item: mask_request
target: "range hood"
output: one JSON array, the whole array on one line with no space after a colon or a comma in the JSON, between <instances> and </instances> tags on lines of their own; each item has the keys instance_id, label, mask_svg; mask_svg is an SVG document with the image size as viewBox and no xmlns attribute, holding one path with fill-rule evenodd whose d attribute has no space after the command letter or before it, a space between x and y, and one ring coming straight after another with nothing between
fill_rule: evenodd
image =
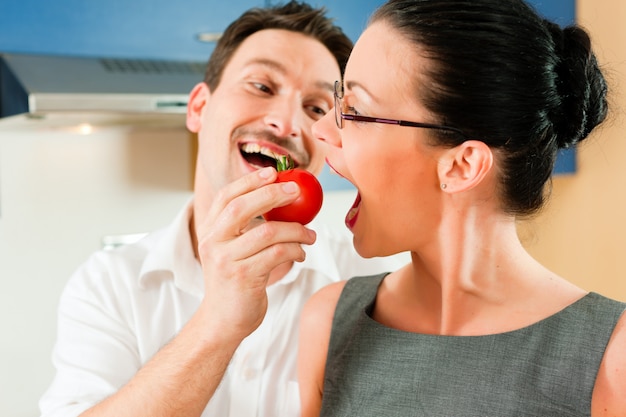
<instances>
[{"instance_id":1,"label":"range hood","mask_svg":"<svg viewBox=\"0 0 626 417\"><path fill-rule=\"evenodd\" d=\"M36 116L57 112L80 112L165 113L185 113L189 94L194 85L203 80L205 62L148 60L117 58L92 58L5 53L0 55L0 117L24 114Z\"/></svg>"}]
</instances>

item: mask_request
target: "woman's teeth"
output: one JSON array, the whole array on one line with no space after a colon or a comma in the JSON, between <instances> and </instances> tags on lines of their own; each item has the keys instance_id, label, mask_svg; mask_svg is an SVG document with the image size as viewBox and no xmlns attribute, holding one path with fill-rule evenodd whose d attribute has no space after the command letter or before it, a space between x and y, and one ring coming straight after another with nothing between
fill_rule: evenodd
<instances>
[{"instance_id":1,"label":"woman's teeth","mask_svg":"<svg viewBox=\"0 0 626 417\"><path fill-rule=\"evenodd\" d=\"M357 220L360 208L361 198L360 194L358 192L355 200L352 206L348 212L345 218L345 223L347 227L348 227L351 231L354 226Z\"/></svg>"}]
</instances>

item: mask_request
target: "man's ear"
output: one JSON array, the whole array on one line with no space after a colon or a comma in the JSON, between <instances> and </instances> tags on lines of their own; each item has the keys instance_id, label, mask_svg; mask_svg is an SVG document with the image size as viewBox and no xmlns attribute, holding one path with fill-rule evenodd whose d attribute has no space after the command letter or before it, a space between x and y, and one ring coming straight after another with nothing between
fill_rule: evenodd
<instances>
[{"instance_id":1,"label":"man's ear","mask_svg":"<svg viewBox=\"0 0 626 417\"><path fill-rule=\"evenodd\" d=\"M208 85L203 82L199 82L192 90L189 95L189 99L187 107L186 127L192 132L196 133L200 130L202 123L202 111L207 102L210 97L210 93Z\"/></svg>"},{"instance_id":2,"label":"man's ear","mask_svg":"<svg viewBox=\"0 0 626 417\"><path fill-rule=\"evenodd\" d=\"M491 169L493 165L493 154L490 148L484 142L473 140L468 140L459 145L444 152L440 160L438 167L438 172L441 188L447 192L457 192L471 189L480 183Z\"/></svg>"}]
</instances>

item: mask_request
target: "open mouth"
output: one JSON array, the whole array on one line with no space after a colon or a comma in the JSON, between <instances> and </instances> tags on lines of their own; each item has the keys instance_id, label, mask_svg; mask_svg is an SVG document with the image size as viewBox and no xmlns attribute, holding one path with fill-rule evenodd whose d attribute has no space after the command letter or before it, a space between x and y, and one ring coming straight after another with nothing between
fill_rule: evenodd
<instances>
[{"instance_id":1,"label":"open mouth","mask_svg":"<svg viewBox=\"0 0 626 417\"><path fill-rule=\"evenodd\" d=\"M356 223L359 213L361 201L361 195L357 192L356 198L352 206L348 212L345 218L345 224L349 230L353 229Z\"/></svg>"},{"instance_id":2,"label":"open mouth","mask_svg":"<svg viewBox=\"0 0 626 417\"><path fill-rule=\"evenodd\" d=\"M281 153L263 146L257 143L243 143L240 147L241 156L251 165L257 168L261 168L270 166L275 167L277 166L277 162L280 157L288 155L285 153ZM294 160L294 166L298 167L298 162Z\"/></svg>"}]
</instances>

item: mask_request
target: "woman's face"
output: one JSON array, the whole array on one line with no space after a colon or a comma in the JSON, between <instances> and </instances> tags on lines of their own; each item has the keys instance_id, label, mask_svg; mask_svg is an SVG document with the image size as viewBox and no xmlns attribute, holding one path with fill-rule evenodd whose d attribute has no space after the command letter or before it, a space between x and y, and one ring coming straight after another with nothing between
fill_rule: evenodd
<instances>
[{"instance_id":1,"label":"woman's face","mask_svg":"<svg viewBox=\"0 0 626 417\"><path fill-rule=\"evenodd\" d=\"M356 200L346 217L346 224L353 234L355 247L361 255L367 257L382 256L405 251L418 251L430 242L439 221L441 190L437 175L438 156L443 150L432 145L433 133L428 129L385 124L343 120L343 129L337 127L333 111L313 126L314 135L328 144L327 162L336 171L355 185L358 191ZM418 55L417 49L387 24L379 21L371 25L358 40L348 62L344 77L343 112L374 117L428 123L437 122L418 100L425 67L429 62Z\"/></svg>"}]
</instances>

